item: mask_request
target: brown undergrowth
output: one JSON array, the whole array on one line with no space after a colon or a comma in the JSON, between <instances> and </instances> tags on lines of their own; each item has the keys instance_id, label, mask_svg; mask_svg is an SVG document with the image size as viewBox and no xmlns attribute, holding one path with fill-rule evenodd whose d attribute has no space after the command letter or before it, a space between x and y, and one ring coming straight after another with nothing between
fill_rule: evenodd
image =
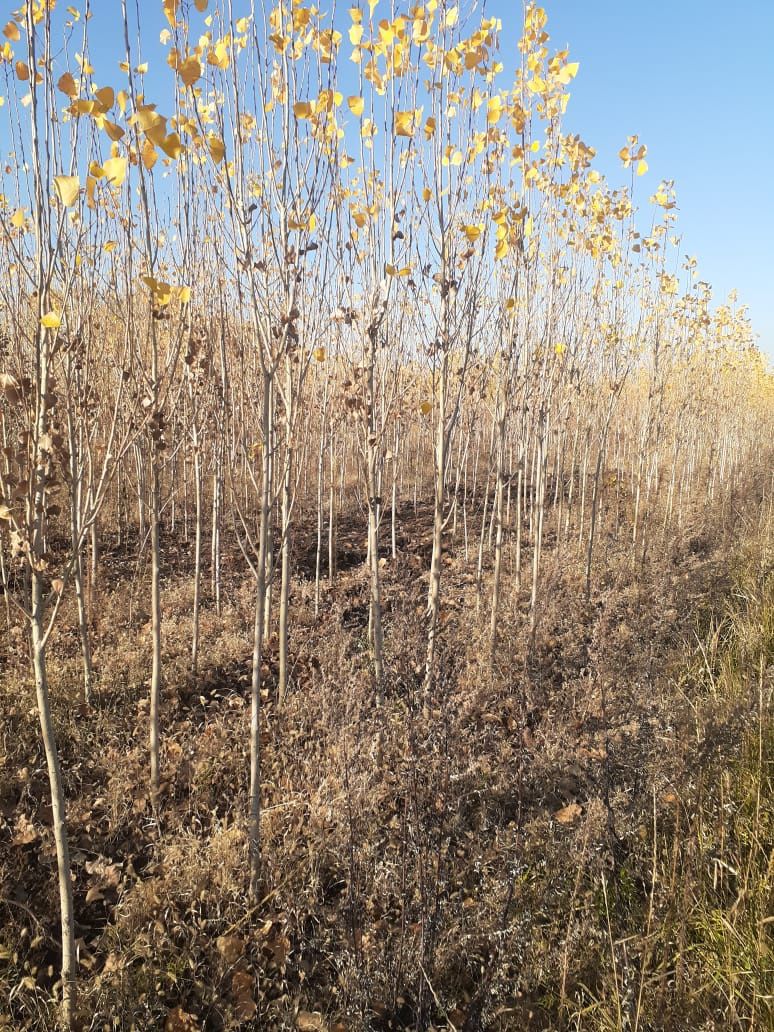
<instances>
[{"instance_id":1,"label":"brown undergrowth","mask_svg":"<svg viewBox=\"0 0 774 1032\"><path fill-rule=\"evenodd\" d=\"M500 645L493 664L487 658L487 598L477 599L473 565L452 540L444 573L442 680L425 717L419 700L425 585L420 532L383 568L389 678L384 705L378 709L368 672L367 574L357 563L324 588L320 619L313 619L313 585L300 579L293 590L293 689L281 711L274 696L272 656L263 710L263 900L252 907L246 897L247 740L253 588L233 557L222 614L207 606L202 615L203 664L196 684L187 675L192 592L183 543L166 571L163 790L159 814L152 813L146 790L147 685L150 643L143 570L109 555L95 619L97 689L92 709L79 703L78 631L65 619L51 647L51 678L68 795L85 1023L92 1029L445 1029L461 1031L531 1029L767 1029L771 1020L772 676L774 626L769 528L745 516L726 530L699 516L635 566L628 545L603 538L604 570L585 600L582 562L571 542L548 556L536 635L531 642L526 601L507 576ZM0 1026L23 1029L53 1028L51 1001L58 966L55 867L46 778L22 636L5 635L0 796Z\"/></svg>"}]
</instances>

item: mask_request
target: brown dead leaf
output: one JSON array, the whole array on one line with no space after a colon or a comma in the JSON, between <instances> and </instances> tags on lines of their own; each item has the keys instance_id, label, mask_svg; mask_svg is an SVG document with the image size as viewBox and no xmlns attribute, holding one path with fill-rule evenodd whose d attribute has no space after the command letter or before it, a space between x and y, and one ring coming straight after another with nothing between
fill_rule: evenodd
<instances>
[{"instance_id":1,"label":"brown dead leaf","mask_svg":"<svg viewBox=\"0 0 774 1032\"><path fill-rule=\"evenodd\" d=\"M577 803L570 803L570 804L554 812L553 816L559 823L566 824L571 824L582 814L582 806Z\"/></svg>"},{"instance_id":2,"label":"brown dead leaf","mask_svg":"<svg viewBox=\"0 0 774 1032\"><path fill-rule=\"evenodd\" d=\"M324 1030L326 1027L322 1014L318 1012L299 1011L296 1018L296 1028L301 1032L318 1032L318 1030Z\"/></svg>"},{"instance_id":3,"label":"brown dead leaf","mask_svg":"<svg viewBox=\"0 0 774 1032\"><path fill-rule=\"evenodd\" d=\"M103 969L103 974L109 974L120 970L125 966L125 962L121 955L116 953L110 952L107 957Z\"/></svg>"},{"instance_id":4,"label":"brown dead leaf","mask_svg":"<svg viewBox=\"0 0 774 1032\"><path fill-rule=\"evenodd\" d=\"M232 935L219 936L216 942L217 949L228 966L234 965L244 955L244 942L240 937Z\"/></svg>"},{"instance_id":5,"label":"brown dead leaf","mask_svg":"<svg viewBox=\"0 0 774 1032\"><path fill-rule=\"evenodd\" d=\"M245 971L236 971L232 978L231 989L234 999L235 1015L241 1021L248 1021L255 1017L258 1009L254 999L255 980L253 975Z\"/></svg>"},{"instance_id":6,"label":"brown dead leaf","mask_svg":"<svg viewBox=\"0 0 774 1032\"><path fill-rule=\"evenodd\" d=\"M7 402L12 405L16 404L21 398L19 381L11 374L3 371L0 375L0 388L5 396Z\"/></svg>"},{"instance_id":7,"label":"brown dead leaf","mask_svg":"<svg viewBox=\"0 0 774 1032\"><path fill-rule=\"evenodd\" d=\"M185 1011L182 1007L178 1006L168 1012L164 1027L164 1032L198 1032L200 1026L196 1016Z\"/></svg>"},{"instance_id":8,"label":"brown dead leaf","mask_svg":"<svg viewBox=\"0 0 774 1032\"><path fill-rule=\"evenodd\" d=\"M280 969L284 969L285 964L290 951L290 940L283 934L279 930L275 930L267 942L267 947L271 950L272 956L270 963Z\"/></svg>"},{"instance_id":9,"label":"brown dead leaf","mask_svg":"<svg viewBox=\"0 0 774 1032\"><path fill-rule=\"evenodd\" d=\"M15 833L11 843L15 846L21 846L30 844L36 841L39 836L37 831L28 817L24 814L20 814L15 823Z\"/></svg>"},{"instance_id":10,"label":"brown dead leaf","mask_svg":"<svg viewBox=\"0 0 774 1032\"><path fill-rule=\"evenodd\" d=\"M117 888L120 883L122 875L121 865L111 861L103 856L99 856L96 860L85 863L85 870L91 875L95 876L95 881L99 881L101 888Z\"/></svg>"}]
</instances>

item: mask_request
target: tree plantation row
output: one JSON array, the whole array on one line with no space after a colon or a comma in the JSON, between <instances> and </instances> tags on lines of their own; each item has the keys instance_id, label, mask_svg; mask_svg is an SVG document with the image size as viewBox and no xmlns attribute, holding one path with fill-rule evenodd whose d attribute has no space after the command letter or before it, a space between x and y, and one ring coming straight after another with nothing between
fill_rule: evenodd
<instances>
[{"instance_id":1,"label":"tree plantation row","mask_svg":"<svg viewBox=\"0 0 774 1032\"><path fill-rule=\"evenodd\" d=\"M423 663L416 671L415 704L427 713L444 689L445 559L453 548L475 581L476 609L466 616L487 626L488 666L496 665L503 598L522 600L533 637L547 596L545 557L582 556L586 596L604 573L608 543L626 541L634 567L659 550L698 504L730 520L750 475L770 476L774 381L735 296L717 305L678 235L674 184L646 186L646 147L630 136L620 151L623 185L611 184L595 166L595 150L563 126L577 63L549 43L546 12L527 2L517 53L501 52L499 20L478 17L476 6L433 0L411 6L375 0L332 13L292 0L237 9L231 2L162 0L162 34L150 33L151 12L114 0L111 42L91 39L91 8L29 0L5 24L0 52L0 376L3 450L0 462L0 570L7 627L25 626L50 784L61 902L63 1023L72 1026L77 1013L75 922L64 791L51 708L47 650L66 603L76 600L85 705L99 700L99 669L91 637L106 548L132 549L148 559L150 590L148 786L155 813L161 808L164 682L164 549L179 538L193 542L190 677L195 685L207 652L199 613L224 605L223 556L231 548L254 587L249 778L245 891L261 900L261 701L269 686L278 702L309 687L295 674L291 594L302 580L311 585L315 618L340 565L365 562L368 574L367 670L376 707L391 684L382 583L386 563L400 563L409 522L428 513ZM276 681L266 662L274 635L279 656Z\"/></svg>"}]
</instances>

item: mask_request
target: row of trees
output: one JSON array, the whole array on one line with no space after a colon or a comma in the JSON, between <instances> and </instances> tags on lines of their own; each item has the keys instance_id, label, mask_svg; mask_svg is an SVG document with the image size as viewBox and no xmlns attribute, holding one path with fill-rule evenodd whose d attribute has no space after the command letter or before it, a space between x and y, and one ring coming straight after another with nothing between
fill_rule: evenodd
<instances>
[{"instance_id":1,"label":"row of trees","mask_svg":"<svg viewBox=\"0 0 774 1032\"><path fill-rule=\"evenodd\" d=\"M101 540L138 541L150 556L152 639L148 778L155 807L159 801L163 642L162 525L194 538L191 677L200 667L199 611L205 597L220 607L223 539L234 532L255 583L249 808L250 892L260 893L260 708L268 635L276 626L279 654L278 703L290 687L292 632L288 614L296 527L315 522L315 609L324 579L336 577L337 514L361 514L370 587L370 669L377 702L387 682L380 558L397 555L402 513L427 502L432 512L422 699L426 707L438 690L444 554L452 537L473 567L494 662L503 592L524 592L533 631L539 618L544 550L579 550L585 558L585 592L593 589L602 529L629 537L634 563L681 523L690 504L725 505L760 450L773 384L735 297L717 308L692 259L681 259L672 183L660 183L643 212L635 207L636 184L647 171L644 146L631 137L620 153L629 185L613 188L593 165L595 150L562 128L576 63L549 48L544 10L526 3L515 75L505 79L497 19L471 20L445 0L397 11L375 1L334 16L289 0L237 17L231 7L163 0L168 81L149 70L145 52L160 50L123 0L120 66L101 67L89 41L89 13L34 0L6 25L0 55L5 83L0 297L3 459L0 463L1 565L7 620L26 620L51 789L62 912L64 1022L73 1023L76 1008L74 923L63 788L51 715L45 651L64 598L76 598L86 703L94 686L89 612L99 581Z\"/></svg>"}]
</instances>

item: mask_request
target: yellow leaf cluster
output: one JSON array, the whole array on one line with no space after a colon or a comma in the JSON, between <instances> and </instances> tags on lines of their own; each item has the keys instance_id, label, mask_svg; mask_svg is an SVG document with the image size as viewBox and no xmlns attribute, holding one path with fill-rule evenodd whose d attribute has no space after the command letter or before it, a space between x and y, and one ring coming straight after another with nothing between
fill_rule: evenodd
<instances>
[{"instance_id":1,"label":"yellow leaf cluster","mask_svg":"<svg viewBox=\"0 0 774 1032\"><path fill-rule=\"evenodd\" d=\"M80 187L80 179L76 176L69 176L61 175L54 178L54 184L57 195L59 199L64 206L71 206L76 203L79 195Z\"/></svg>"}]
</instances>

